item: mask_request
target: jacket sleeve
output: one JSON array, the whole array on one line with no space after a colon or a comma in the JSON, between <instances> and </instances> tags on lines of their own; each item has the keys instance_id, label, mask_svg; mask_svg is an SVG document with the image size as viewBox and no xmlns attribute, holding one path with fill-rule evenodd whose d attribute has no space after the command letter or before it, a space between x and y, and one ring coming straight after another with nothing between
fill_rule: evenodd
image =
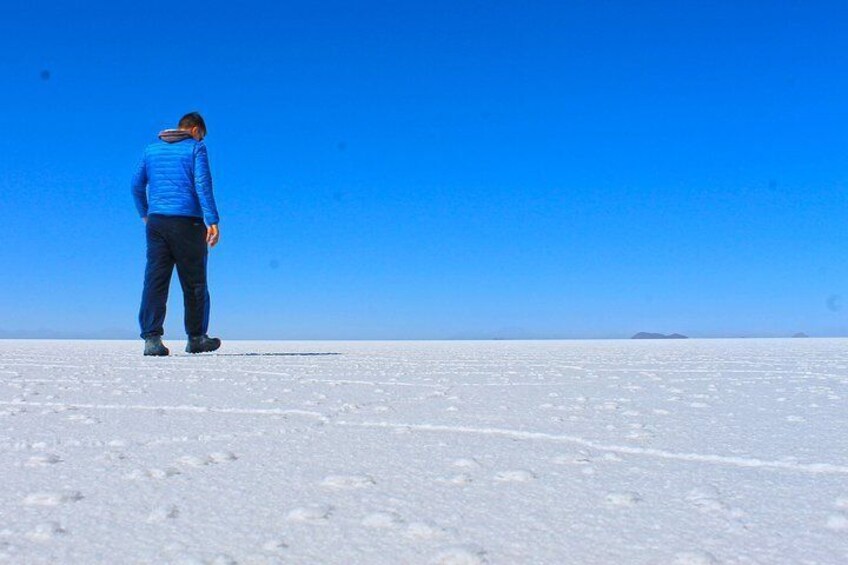
<instances>
[{"instance_id":1,"label":"jacket sleeve","mask_svg":"<svg viewBox=\"0 0 848 565\"><path fill-rule=\"evenodd\" d=\"M142 218L148 216L148 203L146 189L148 179L146 169L146 160L143 156L137 167L131 185L131 190L137 211Z\"/></svg>"},{"instance_id":2,"label":"jacket sleeve","mask_svg":"<svg viewBox=\"0 0 848 565\"><path fill-rule=\"evenodd\" d=\"M196 146L194 153L194 187L198 197L204 217L204 222L208 225L219 224L219 217L213 193L211 174L208 159L207 150L204 143L200 142Z\"/></svg>"}]
</instances>

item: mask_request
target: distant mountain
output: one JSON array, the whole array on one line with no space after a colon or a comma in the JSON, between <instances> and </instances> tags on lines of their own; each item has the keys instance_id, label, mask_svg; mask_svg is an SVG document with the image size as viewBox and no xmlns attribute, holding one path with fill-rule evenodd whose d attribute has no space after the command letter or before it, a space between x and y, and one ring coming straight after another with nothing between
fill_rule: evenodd
<instances>
[{"instance_id":1,"label":"distant mountain","mask_svg":"<svg viewBox=\"0 0 848 565\"><path fill-rule=\"evenodd\" d=\"M652 333L646 332L640 332L634 335L633 335L631 339L688 339L688 337L677 333L671 334Z\"/></svg>"},{"instance_id":2,"label":"distant mountain","mask_svg":"<svg viewBox=\"0 0 848 565\"><path fill-rule=\"evenodd\" d=\"M791 337L796 338L807 338L809 337L806 333L802 332L798 332Z\"/></svg>"}]
</instances>

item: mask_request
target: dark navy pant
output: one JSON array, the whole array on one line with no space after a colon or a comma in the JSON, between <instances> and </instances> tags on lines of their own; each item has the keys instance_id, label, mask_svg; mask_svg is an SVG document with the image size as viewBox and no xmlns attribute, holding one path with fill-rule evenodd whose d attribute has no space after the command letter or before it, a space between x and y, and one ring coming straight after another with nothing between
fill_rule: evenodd
<instances>
[{"instance_id":1,"label":"dark navy pant","mask_svg":"<svg viewBox=\"0 0 848 565\"><path fill-rule=\"evenodd\" d=\"M207 286L207 261L206 226L201 218L150 214L146 226L147 261L139 320L142 338L164 334L163 326L166 313L166 305L173 268L176 266L183 293L185 313L185 330L188 336L199 336L207 333L210 304L210 299Z\"/></svg>"}]
</instances>

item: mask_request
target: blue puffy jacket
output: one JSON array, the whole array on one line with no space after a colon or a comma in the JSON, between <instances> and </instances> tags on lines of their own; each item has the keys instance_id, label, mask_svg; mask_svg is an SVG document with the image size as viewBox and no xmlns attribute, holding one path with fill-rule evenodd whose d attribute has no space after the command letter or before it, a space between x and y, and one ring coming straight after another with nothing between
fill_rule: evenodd
<instances>
[{"instance_id":1,"label":"blue puffy jacket","mask_svg":"<svg viewBox=\"0 0 848 565\"><path fill-rule=\"evenodd\" d=\"M214 197L206 147L204 143L196 141L187 131L177 130L165 130L159 134L160 140L147 146L132 181L132 192L139 215L144 218L149 214L157 214L202 217L207 225L219 224L219 218Z\"/></svg>"}]
</instances>

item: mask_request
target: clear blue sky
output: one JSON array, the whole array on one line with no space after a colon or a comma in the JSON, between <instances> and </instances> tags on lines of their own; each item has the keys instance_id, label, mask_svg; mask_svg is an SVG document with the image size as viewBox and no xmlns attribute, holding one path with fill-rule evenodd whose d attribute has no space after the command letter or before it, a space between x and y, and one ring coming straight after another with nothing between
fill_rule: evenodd
<instances>
[{"instance_id":1,"label":"clear blue sky","mask_svg":"<svg viewBox=\"0 0 848 565\"><path fill-rule=\"evenodd\" d=\"M207 142L221 218L221 244L210 253L211 333L225 338L382 339L481 337L626 337L638 331L682 332L692 336L809 334L848 336L848 4L841 2L518 2L416 2L90 2L0 6L0 331L0 335L134 336L144 267L144 233L130 197L130 177L144 146L187 111L200 110L210 127ZM182 338L182 297L174 276L165 338Z\"/></svg>"}]
</instances>

